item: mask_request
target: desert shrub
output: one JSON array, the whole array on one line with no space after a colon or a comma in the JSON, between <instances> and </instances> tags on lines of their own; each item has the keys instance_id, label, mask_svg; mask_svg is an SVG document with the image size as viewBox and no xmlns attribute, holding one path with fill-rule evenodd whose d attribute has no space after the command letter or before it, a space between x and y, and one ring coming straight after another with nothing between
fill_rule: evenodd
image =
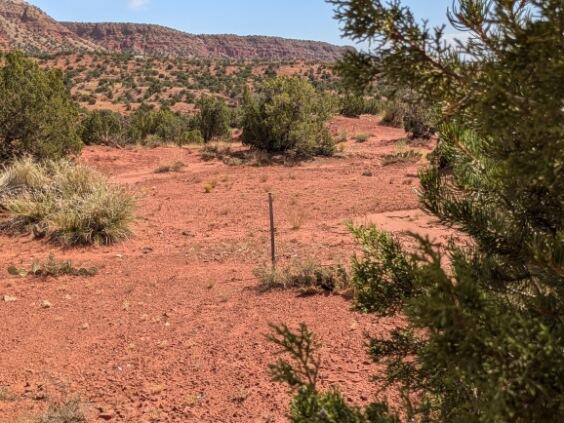
<instances>
[{"instance_id":1,"label":"desert shrub","mask_svg":"<svg viewBox=\"0 0 564 423\"><path fill-rule=\"evenodd\" d=\"M302 156L331 155L334 151L334 143L325 124L334 111L335 105L330 99L323 95L317 93L311 84L299 78L276 78L264 83L256 96L245 93L242 141L246 144L270 152L290 152Z\"/></svg>"},{"instance_id":2,"label":"desert shrub","mask_svg":"<svg viewBox=\"0 0 564 423\"><path fill-rule=\"evenodd\" d=\"M92 145L100 144L105 145L119 145L123 144L124 140L126 125L125 119L118 113L113 112L109 110L99 110L88 113L83 122L82 131L82 139L85 144Z\"/></svg>"},{"instance_id":3,"label":"desert shrub","mask_svg":"<svg viewBox=\"0 0 564 423\"><path fill-rule=\"evenodd\" d=\"M295 262L285 267L273 269L271 268L260 268L255 270L255 275L259 280L259 289L266 291L276 289L297 289L303 294L330 293L341 291L347 289L350 285L349 277L346 270L341 266L324 266L312 260L307 261Z\"/></svg>"},{"instance_id":4,"label":"desert shrub","mask_svg":"<svg viewBox=\"0 0 564 423\"><path fill-rule=\"evenodd\" d=\"M5 65L0 70L0 162L25 155L31 155L39 159L58 158L80 151L81 146L78 109L65 86L62 72L55 70L42 70L36 63L19 53L10 53L5 56Z\"/></svg>"},{"instance_id":5,"label":"desert shrub","mask_svg":"<svg viewBox=\"0 0 564 423\"><path fill-rule=\"evenodd\" d=\"M154 110L144 105L131 115L128 125L128 136L131 142L143 144L155 144L154 140L157 139L165 143L183 143L185 135L190 129L190 119L179 114L172 112L170 109L164 108L160 110ZM153 137L150 143L146 141L148 137Z\"/></svg>"},{"instance_id":6,"label":"desert shrub","mask_svg":"<svg viewBox=\"0 0 564 423\"><path fill-rule=\"evenodd\" d=\"M195 119L195 125L203 137L205 144L214 138L228 136L230 132L231 112L223 100L213 97L207 96L198 100L197 105L199 111Z\"/></svg>"},{"instance_id":7,"label":"desert shrub","mask_svg":"<svg viewBox=\"0 0 564 423\"><path fill-rule=\"evenodd\" d=\"M375 115L381 112L381 104L379 100L372 98L367 99L367 98L361 95L348 94L341 98L340 112L343 116L350 117L359 117L360 115L367 114Z\"/></svg>"},{"instance_id":8,"label":"desert shrub","mask_svg":"<svg viewBox=\"0 0 564 423\"><path fill-rule=\"evenodd\" d=\"M558 422L564 420L564 225L563 120L564 74L561 0L529 1L456 1L449 15L452 25L472 34L455 45L445 42L441 28L434 31L415 19L410 10L393 1L332 0L348 36L373 43L378 47L367 80L379 75L394 81L398 86L412 84L423 102L440 104L439 142L433 162L421 174L421 200L425 209L446 225L458 229L465 237L454 237L439 247L430 239L414 236L415 245L406 248L397 238L374 227L353 228L353 233L363 250L352 262L356 308L382 317L400 313L406 321L389 334L369 340L369 352L373 360L387 370L376 378L380 386L397 388L401 402L392 408L379 401L359 408L335 390L323 391L317 384L319 364L311 334L304 326L296 332L277 326L272 338L291 359L282 359L272 367L274 378L297 389L289 414L292 422Z\"/></svg>"},{"instance_id":9,"label":"desert shrub","mask_svg":"<svg viewBox=\"0 0 564 423\"><path fill-rule=\"evenodd\" d=\"M183 135L181 140L183 145L184 144L202 144L204 143L204 139L199 129L191 129L186 131Z\"/></svg>"},{"instance_id":10,"label":"desert shrub","mask_svg":"<svg viewBox=\"0 0 564 423\"><path fill-rule=\"evenodd\" d=\"M0 229L14 233L31 231L37 237L47 237L54 241L65 245L110 244L127 238L131 233L129 226L132 220L133 200L121 187L110 184L106 178L82 165L78 165L68 161L48 161L44 163L37 163L27 158L15 161L0 174L0 207L7 212L8 218L0 223Z\"/></svg>"},{"instance_id":11,"label":"desert shrub","mask_svg":"<svg viewBox=\"0 0 564 423\"><path fill-rule=\"evenodd\" d=\"M383 107L384 113L382 119L383 124L405 129L408 132L411 139L429 139L435 132L432 113L429 106L421 102L413 92L408 90L396 90L384 103Z\"/></svg>"},{"instance_id":12,"label":"desert shrub","mask_svg":"<svg viewBox=\"0 0 564 423\"><path fill-rule=\"evenodd\" d=\"M231 128L241 128L243 123L244 113L244 111L242 107L233 107L231 110L230 120L229 124Z\"/></svg>"}]
</instances>

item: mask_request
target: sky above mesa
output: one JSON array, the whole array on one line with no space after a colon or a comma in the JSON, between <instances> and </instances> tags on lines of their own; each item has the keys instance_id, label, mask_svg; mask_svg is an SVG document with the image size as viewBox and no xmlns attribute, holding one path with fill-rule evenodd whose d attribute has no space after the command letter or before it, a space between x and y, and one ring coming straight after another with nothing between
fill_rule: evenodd
<instances>
[{"instance_id":1,"label":"sky above mesa","mask_svg":"<svg viewBox=\"0 0 564 423\"><path fill-rule=\"evenodd\" d=\"M192 33L254 35L264 35L321 41L342 45L351 45L351 41L341 38L338 22L333 19L333 7L322 0L27 0L59 21L106 22L129 22L159 24ZM440 24L446 22L446 9L452 4L452 0L404 0L404 4L410 6L418 18L427 18L431 24Z\"/></svg>"}]
</instances>

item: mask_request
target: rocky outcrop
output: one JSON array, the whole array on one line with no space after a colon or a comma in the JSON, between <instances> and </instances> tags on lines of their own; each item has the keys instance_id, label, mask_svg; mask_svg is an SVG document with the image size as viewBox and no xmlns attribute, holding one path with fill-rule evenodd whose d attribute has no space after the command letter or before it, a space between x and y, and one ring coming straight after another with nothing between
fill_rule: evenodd
<instances>
[{"instance_id":1,"label":"rocky outcrop","mask_svg":"<svg viewBox=\"0 0 564 423\"><path fill-rule=\"evenodd\" d=\"M103 50L103 48L90 41L83 39L67 28L50 17L38 8L20 0L0 0L0 50L20 50L30 53L50 53L64 51L88 51Z\"/></svg>"},{"instance_id":2,"label":"rocky outcrop","mask_svg":"<svg viewBox=\"0 0 564 423\"><path fill-rule=\"evenodd\" d=\"M332 62L337 60L350 48L337 46L321 42L285 39L276 37L255 36L219 35L194 35L158 25L154 25L123 23L74 23L64 22L63 25L81 37L102 46L110 51L156 56L166 56L170 57L247 60L298 60Z\"/></svg>"},{"instance_id":3,"label":"rocky outcrop","mask_svg":"<svg viewBox=\"0 0 564 423\"><path fill-rule=\"evenodd\" d=\"M86 23L58 22L50 17L40 9L21 0L0 0L0 50L20 50L30 53L53 53L70 51L75 52L81 51L86 52L101 51L127 53L159 57L246 60L277 61L289 61L298 60L318 62L332 62L338 60L349 48L332 45L328 43L260 36L214 35L194 35L158 25L121 23Z\"/></svg>"}]
</instances>

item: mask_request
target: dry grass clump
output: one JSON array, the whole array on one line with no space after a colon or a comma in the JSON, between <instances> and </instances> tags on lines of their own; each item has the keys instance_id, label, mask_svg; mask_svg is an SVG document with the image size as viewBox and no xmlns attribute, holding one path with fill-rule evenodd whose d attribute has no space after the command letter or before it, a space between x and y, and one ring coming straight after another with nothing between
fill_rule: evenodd
<instances>
[{"instance_id":1,"label":"dry grass clump","mask_svg":"<svg viewBox=\"0 0 564 423\"><path fill-rule=\"evenodd\" d=\"M268 291L276 289L297 289L304 295L311 295L325 293L335 293L347 290L350 286L350 281L349 276L345 268L339 265L335 266L324 266L312 260L308 260L303 262L295 262L279 269L261 268L255 270L255 275L259 280L259 289L262 291Z\"/></svg>"},{"instance_id":2,"label":"dry grass clump","mask_svg":"<svg viewBox=\"0 0 564 423\"><path fill-rule=\"evenodd\" d=\"M217 142L218 143L209 143L203 146L200 153L202 160L207 161L216 160L224 160L230 157L232 152L231 147L229 144Z\"/></svg>"},{"instance_id":3,"label":"dry grass clump","mask_svg":"<svg viewBox=\"0 0 564 423\"><path fill-rule=\"evenodd\" d=\"M360 134L356 134L353 138L356 142L361 143L367 142L370 137L370 134L364 133L358 133Z\"/></svg>"},{"instance_id":4,"label":"dry grass clump","mask_svg":"<svg viewBox=\"0 0 564 423\"><path fill-rule=\"evenodd\" d=\"M33 423L87 423L88 420L83 409L82 403L78 399L74 399L61 403L57 403L51 404L46 412L32 420Z\"/></svg>"},{"instance_id":5,"label":"dry grass clump","mask_svg":"<svg viewBox=\"0 0 564 423\"><path fill-rule=\"evenodd\" d=\"M6 211L8 218L0 223L0 229L10 233L24 233L31 232L38 237L47 237L64 245L110 244L127 238L131 233L129 226L132 220L133 199L123 188L113 185L102 175L82 165L65 160L36 163L32 159L26 158L15 162L0 173L0 208Z\"/></svg>"},{"instance_id":6,"label":"dry grass clump","mask_svg":"<svg viewBox=\"0 0 564 423\"><path fill-rule=\"evenodd\" d=\"M8 269L8 273L14 276L24 277L29 275L30 276L46 278L49 277L57 277L66 275L71 276L89 277L97 275L97 269L95 268L75 267L71 261L57 261L54 256L50 255L48 259L44 262L36 261L33 262L29 270L18 268L14 266L10 266Z\"/></svg>"},{"instance_id":7,"label":"dry grass clump","mask_svg":"<svg viewBox=\"0 0 564 423\"><path fill-rule=\"evenodd\" d=\"M216 180L213 180L206 182L203 187L205 193L209 194L210 193L216 188L218 183L217 182Z\"/></svg>"},{"instance_id":8,"label":"dry grass clump","mask_svg":"<svg viewBox=\"0 0 564 423\"><path fill-rule=\"evenodd\" d=\"M173 173L180 172L185 166L184 162L178 161L174 163L169 165L162 165L158 167L155 171L155 173Z\"/></svg>"},{"instance_id":9,"label":"dry grass clump","mask_svg":"<svg viewBox=\"0 0 564 423\"><path fill-rule=\"evenodd\" d=\"M382 165L385 166L401 163L413 163L417 162L421 159L422 155L421 153L414 150L409 150L405 151L399 151L391 154L387 154L382 156Z\"/></svg>"}]
</instances>

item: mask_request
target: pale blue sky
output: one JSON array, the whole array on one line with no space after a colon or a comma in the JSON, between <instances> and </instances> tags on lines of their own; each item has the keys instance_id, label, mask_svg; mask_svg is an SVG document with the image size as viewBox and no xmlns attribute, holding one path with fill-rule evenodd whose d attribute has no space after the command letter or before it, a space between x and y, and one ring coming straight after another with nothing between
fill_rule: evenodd
<instances>
[{"instance_id":1,"label":"pale blue sky","mask_svg":"<svg viewBox=\"0 0 564 423\"><path fill-rule=\"evenodd\" d=\"M321 0L28 0L38 6L57 20L66 21L107 22L132 22L160 24L193 33L229 33L243 35L267 35L303 39L325 41L337 44L351 44L351 41L341 39L337 21L333 20L332 6ZM429 19L432 24L445 22L446 8L452 4L452 0L404 0L404 3L412 8L418 17Z\"/></svg>"}]
</instances>

